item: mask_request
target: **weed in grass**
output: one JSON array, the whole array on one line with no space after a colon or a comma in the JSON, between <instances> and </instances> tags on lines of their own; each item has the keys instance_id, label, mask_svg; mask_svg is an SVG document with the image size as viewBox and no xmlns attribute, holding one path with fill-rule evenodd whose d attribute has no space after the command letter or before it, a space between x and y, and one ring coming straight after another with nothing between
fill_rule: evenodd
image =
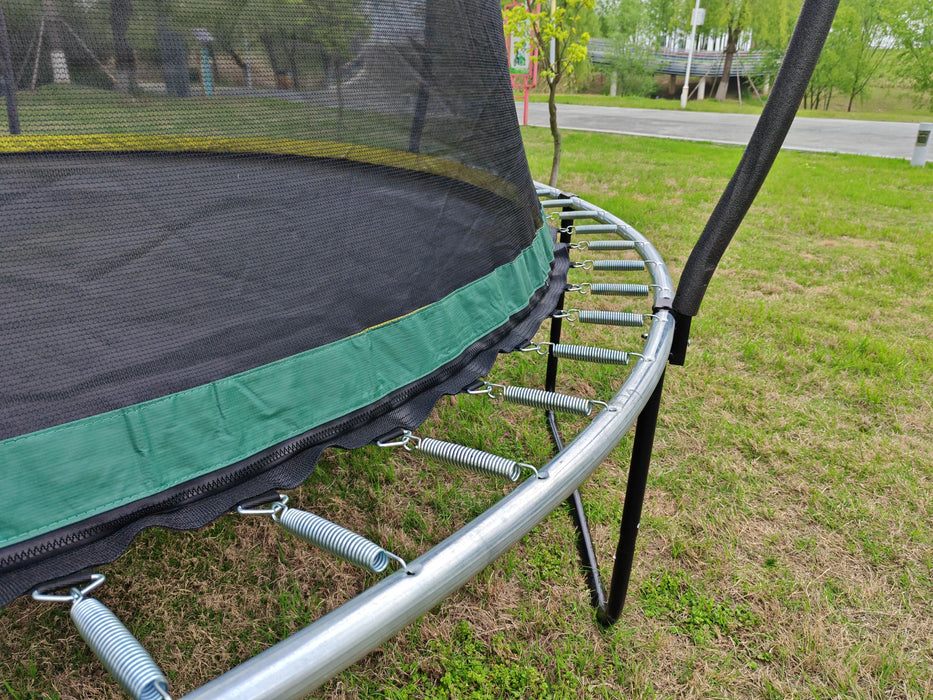
<instances>
[{"instance_id":1,"label":"weed in grass","mask_svg":"<svg viewBox=\"0 0 933 700\"><path fill-rule=\"evenodd\" d=\"M751 628L758 624L758 620L746 604L729 605L718 601L700 591L684 571L667 572L656 573L639 586L639 596L643 612L649 617L662 617L668 619L678 633L688 635L695 644L705 644L717 635L728 635L743 628Z\"/></svg>"}]
</instances>

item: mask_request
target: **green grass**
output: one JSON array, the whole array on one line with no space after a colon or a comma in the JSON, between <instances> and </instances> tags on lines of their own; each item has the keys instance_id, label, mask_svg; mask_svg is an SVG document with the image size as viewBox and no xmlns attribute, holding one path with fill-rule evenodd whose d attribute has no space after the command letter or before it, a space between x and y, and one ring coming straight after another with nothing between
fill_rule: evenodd
<instances>
[{"instance_id":1,"label":"green grass","mask_svg":"<svg viewBox=\"0 0 933 700\"><path fill-rule=\"evenodd\" d=\"M686 366L669 368L628 604L619 623L608 631L597 627L576 562L574 531L565 512L556 511L518 545L446 601L315 693L315 698L617 698L718 697L741 698L933 698L933 405L933 170L889 159L783 152L725 258L696 320ZM180 695L305 625L377 581L281 532L266 519L228 517L196 533L146 531L114 565L100 594L153 652ZM621 216L651 238L676 276L741 155L740 148L575 132L566 134L562 186ZM425 551L513 488L476 474L453 471L405 452L368 448L354 452L330 451L310 480L292 494L293 502L359 530L411 559ZM74 631L64 608L20 600L0 611L0 688L12 698L122 697ZM550 450L546 426L530 408L504 409L481 397L445 398L420 434L448 438L541 464ZM630 435L583 489L604 577L609 577L622 503ZM617 370L573 366L560 374L561 389L605 397L622 379ZM505 382L540 381L543 367L535 357L504 357L492 376ZM547 131L524 131L532 171L542 178L550 161ZM616 347L638 350L638 333L609 332ZM576 327L573 339L592 342L607 331ZM568 419L569 434L582 424Z\"/></svg>"},{"instance_id":2,"label":"green grass","mask_svg":"<svg viewBox=\"0 0 933 700\"><path fill-rule=\"evenodd\" d=\"M933 115L929 110L918 108L905 90L895 87L876 88L868 98L856 101L853 111L846 111L846 101L834 100L829 110L798 109L797 115L803 117L917 122L928 121ZM647 109L680 110L679 91L675 98L657 98L626 96L612 97L607 95L580 93L560 93L557 98L558 103L588 106L602 106ZM756 96L744 96L742 105L734 95L724 102L718 102L710 96L702 101L691 99L685 111L720 113L760 114L764 103ZM548 102L547 94L538 91L530 93L530 102ZM523 100L523 95L516 91L515 100Z\"/></svg>"}]
</instances>

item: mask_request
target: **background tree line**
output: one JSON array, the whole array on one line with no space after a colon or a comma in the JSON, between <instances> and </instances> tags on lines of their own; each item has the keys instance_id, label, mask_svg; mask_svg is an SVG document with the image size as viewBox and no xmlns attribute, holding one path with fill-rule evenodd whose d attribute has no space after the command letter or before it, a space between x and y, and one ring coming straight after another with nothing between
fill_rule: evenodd
<instances>
[{"instance_id":1,"label":"background tree line","mask_svg":"<svg viewBox=\"0 0 933 700\"><path fill-rule=\"evenodd\" d=\"M49 55L56 50L64 53L76 81L132 92L136 89L140 68L157 71L175 58L187 66L187 51L198 45L191 29L206 29L213 38L208 47L215 64L218 57L229 59L247 75L247 55L260 56L275 74L287 74L295 88L308 81L326 84L339 83L341 71L367 37L369 28L360 0L129 0L37 0L26 3L10 3L5 10L13 73L19 88L30 88L53 79Z\"/></svg>"},{"instance_id":2,"label":"background tree line","mask_svg":"<svg viewBox=\"0 0 933 700\"><path fill-rule=\"evenodd\" d=\"M833 27L805 98L805 108L828 108L831 98L843 96L850 111L859 97L866 95L872 80L883 70L904 81L911 87L918 102L933 108L933 3L928 0L842 0ZM691 12L696 0L600 0L586 29L594 36L612 40L610 61L619 78L619 94L651 94L656 88L646 55L660 47L673 32L689 33ZM702 0L701 6L706 9L706 21L699 34L726 37L723 73L730 74L733 55L743 33L750 32L754 49L772 55L774 73L789 39L803 0ZM721 80L716 99L725 99L726 82Z\"/></svg>"}]
</instances>

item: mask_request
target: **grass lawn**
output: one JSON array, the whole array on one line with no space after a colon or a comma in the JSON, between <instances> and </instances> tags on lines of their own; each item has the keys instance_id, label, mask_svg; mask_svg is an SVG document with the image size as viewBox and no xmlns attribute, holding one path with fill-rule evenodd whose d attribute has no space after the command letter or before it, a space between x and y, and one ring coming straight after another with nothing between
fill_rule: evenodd
<instances>
[{"instance_id":1,"label":"grass lawn","mask_svg":"<svg viewBox=\"0 0 933 700\"><path fill-rule=\"evenodd\" d=\"M607 631L597 627L576 561L573 529L567 513L556 511L507 555L426 616L315 693L314 698L520 698L719 697L742 698L925 698L933 696L933 255L933 167L913 168L899 160L783 151L714 279L695 325L686 367L669 369L629 600L620 623ZM301 627L377 580L276 530L268 520L230 517L196 533L146 531L114 565L101 568L109 577L99 596L130 626L168 673L177 697ZM568 131L560 185L623 217L652 240L677 278L694 242L741 155L741 148ZM510 489L482 476L454 472L408 455L370 448L351 453L329 451L308 483L291 495L295 502L375 538L407 558L422 553ZM65 608L21 599L0 611L0 693L13 698L123 697L74 631ZM546 461L549 447L545 424L531 409L501 410L479 397L447 398L419 433L456 440L535 463ZM626 440L583 489L605 578L610 573L628 460ZM617 369L573 367L559 378L563 390L607 397L621 380ZM504 358L494 379L536 385L544 378L540 363L526 356ZM533 173L543 179L550 162L549 135L545 129L526 129L525 136ZM618 348L638 350L638 333L619 332ZM593 341L604 329L576 330L575 340Z\"/></svg>"},{"instance_id":2,"label":"grass lawn","mask_svg":"<svg viewBox=\"0 0 933 700\"><path fill-rule=\"evenodd\" d=\"M828 110L799 109L797 115L803 117L852 119L884 121L924 122L933 119L933 112L917 107L902 88L877 88L868 99L857 101L852 112L846 111L844 101L836 100ZM607 95L562 93L557 96L558 103L592 106L604 106L647 109L680 110L679 91L676 99L637 97L611 97ZM741 105L734 96L723 103L711 98L701 101L690 99L686 111L725 113L760 114L764 104L756 97L745 97ZM547 94L537 91L530 94L530 102L548 102ZM524 96L519 92L515 92L515 99L520 101Z\"/></svg>"}]
</instances>

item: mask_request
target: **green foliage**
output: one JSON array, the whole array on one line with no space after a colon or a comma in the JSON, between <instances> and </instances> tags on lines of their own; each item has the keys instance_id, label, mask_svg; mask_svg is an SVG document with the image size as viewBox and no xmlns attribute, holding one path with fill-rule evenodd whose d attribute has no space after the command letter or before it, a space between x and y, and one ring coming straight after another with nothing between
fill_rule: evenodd
<instances>
[{"instance_id":1,"label":"green foliage","mask_svg":"<svg viewBox=\"0 0 933 700\"><path fill-rule=\"evenodd\" d=\"M617 95L644 97L651 95L657 91L657 82L652 69L648 61L647 51L637 46L621 44L615 45L609 57L610 63L609 72L616 74Z\"/></svg>"},{"instance_id":2,"label":"green foliage","mask_svg":"<svg viewBox=\"0 0 933 700\"><path fill-rule=\"evenodd\" d=\"M722 603L700 591L684 571L672 572L665 571L644 581L639 588L639 596L644 614L650 618L666 618L679 633L688 635L695 643L701 644L720 634L728 635L741 629L756 626L759 620L745 603L735 604Z\"/></svg>"},{"instance_id":3,"label":"green foliage","mask_svg":"<svg viewBox=\"0 0 933 700\"><path fill-rule=\"evenodd\" d=\"M647 25L651 32L658 35L665 34L675 29L689 28L692 4L685 0L647 0L644 4L645 17L647 21Z\"/></svg>"},{"instance_id":4,"label":"green foliage","mask_svg":"<svg viewBox=\"0 0 933 700\"><path fill-rule=\"evenodd\" d=\"M610 44L606 56L609 66L601 69L610 80L615 79L617 88L617 94L621 96L646 96L656 92L657 85L652 68L649 63L651 44L645 38L659 33L653 31L648 13L648 5L637 0L614 0L599 5L600 27L603 36L608 37Z\"/></svg>"},{"instance_id":5,"label":"green foliage","mask_svg":"<svg viewBox=\"0 0 933 700\"><path fill-rule=\"evenodd\" d=\"M883 69L890 56L895 61L895 73L911 85L917 106L927 105L933 111L933 4L919 0L842 0L832 27L808 88L804 103L806 107L827 109L836 90L847 98L847 111L852 111L856 99L868 97L872 81Z\"/></svg>"},{"instance_id":6,"label":"green foliage","mask_svg":"<svg viewBox=\"0 0 933 700\"><path fill-rule=\"evenodd\" d=\"M556 86L564 76L572 73L576 65L585 60L590 33L580 29L581 19L595 7L595 0L559 0L552 14L547 6L533 0L525 1L503 9L505 32L512 35L519 46L534 46L538 52L538 59L542 68L540 74L552 85ZM554 40L554 55L552 61L551 52L551 42Z\"/></svg>"},{"instance_id":7,"label":"green foliage","mask_svg":"<svg viewBox=\"0 0 933 700\"><path fill-rule=\"evenodd\" d=\"M772 62L776 68L778 55L784 51L789 40L800 5L800 0L704 0L702 5L706 10L706 17L702 32L717 34L723 34L727 37L723 70L726 77L731 73L732 58L737 49L740 37L747 31L751 31L756 50L772 52L775 56ZM683 0L683 5L678 14L682 18L679 28L686 29L690 27L690 10L695 5L687 0ZM721 101L725 99L729 81L724 78L720 82L715 99Z\"/></svg>"},{"instance_id":8,"label":"green foliage","mask_svg":"<svg viewBox=\"0 0 933 700\"><path fill-rule=\"evenodd\" d=\"M882 48L883 43L889 33L882 0L842 0L833 24L832 44L839 57L836 73L836 84L848 98L848 111L851 111L854 99L866 91L869 82L880 66L884 55Z\"/></svg>"},{"instance_id":9,"label":"green foliage","mask_svg":"<svg viewBox=\"0 0 933 700\"><path fill-rule=\"evenodd\" d=\"M804 106L813 109L827 109L834 92L839 89L848 99L848 111L851 111L856 96L867 94L868 84L880 66L885 52L880 48L887 32L881 0L843 0L838 9L831 29L805 95Z\"/></svg>"},{"instance_id":10,"label":"green foliage","mask_svg":"<svg viewBox=\"0 0 933 700\"><path fill-rule=\"evenodd\" d=\"M488 698L508 698L549 697L550 687L540 669L521 661L522 650L505 643L501 634L497 634L487 641L479 637L468 622L462 621L455 627L449 640L431 640L425 651L425 659L408 669L411 679L405 687L390 691L383 697L398 699L427 696L441 700L484 700Z\"/></svg>"},{"instance_id":11,"label":"green foliage","mask_svg":"<svg viewBox=\"0 0 933 700\"><path fill-rule=\"evenodd\" d=\"M718 30L729 32L736 30L741 31L749 27L752 21L754 0L705 0L701 5L706 8L706 20L704 28L708 30Z\"/></svg>"},{"instance_id":12,"label":"green foliage","mask_svg":"<svg viewBox=\"0 0 933 700\"><path fill-rule=\"evenodd\" d=\"M499 654L497 649L491 648L475 635L471 627L465 620L456 627L450 646L439 641L429 645L429 651L440 652L445 661L443 674L438 681L437 688L439 697L453 697L480 698L497 697L520 698L547 695L548 685L538 669L510 663Z\"/></svg>"},{"instance_id":13,"label":"green foliage","mask_svg":"<svg viewBox=\"0 0 933 700\"><path fill-rule=\"evenodd\" d=\"M606 0L598 5L597 10L600 26L600 37L619 37L626 40L633 40L639 32L651 29L649 22L649 5L639 0Z\"/></svg>"},{"instance_id":14,"label":"green foliage","mask_svg":"<svg viewBox=\"0 0 933 700\"><path fill-rule=\"evenodd\" d=\"M888 10L890 31L902 52L898 56L898 67L900 75L911 84L915 92L915 98L918 105L925 105L933 112L933 4L925 0L900 0L891 3Z\"/></svg>"}]
</instances>

